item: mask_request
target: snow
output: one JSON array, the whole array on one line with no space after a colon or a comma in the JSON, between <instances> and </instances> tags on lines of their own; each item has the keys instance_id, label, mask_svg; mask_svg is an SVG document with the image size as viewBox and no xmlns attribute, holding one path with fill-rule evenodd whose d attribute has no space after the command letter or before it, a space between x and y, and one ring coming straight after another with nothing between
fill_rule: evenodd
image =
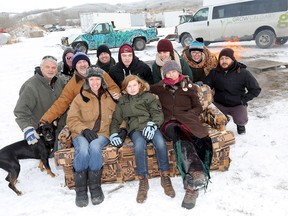
<instances>
[{"instance_id":1,"label":"snow","mask_svg":"<svg viewBox=\"0 0 288 216\"><path fill-rule=\"evenodd\" d=\"M64 186L64 174L61 167L55 167L54 159L50 159L50 165L56 177L52 178L45 173L41 173L37 167L39 161L31 159L21 161L21 170L17 187L25 194L19 197L8 187L8 183L4 180L7 174L4 170L0 169L0 215L18 216L61 215L128 215L188 215L239 216L246 215L253 216L272 215L283 216L288 215L288 208L286 203L288 199L288 179L287 164L288 156L286 134L288 128L287 99L287 88L277 89L272 90L268 88L271 81L269 77L273 74L263 72L263 76L257 72L257 77L263 89L259 97L249 103L249 121L246 127L247 133L241 136L237 134L235 125L230 121L226 127L236 134L236 144L231 147L230 156L232 160L229 171L223 172L211 172L211 181L206 192L201 191L194 209L187 210L180 207L185 193L182 182L181 177L173 177L172 182L176 192L176 197L172 199L164 195L159 178L149 180L150 188L147 201L143 204L136 203L136 195L138 188L138 182L128 182L123 184L124 187L116 191L110 192L121 184L106 184L102 186L105 196L104 202L98 206L94 206L90 203L86 208L77 208L74 202L75 192ZM13 111L17 100L20 87L34 73L34 67L38 65L44 55L53 55L60 60L63 52L59 44L61 37L80 31L80 29L70 29L64 32L54 32L46 34L44 38L21 38L21 42L8 45L0 46L1 67L0 72L1 83L0 88L2 105L0 115L0 148L17 141L23 138L23 134L16 123ZM288 62L288 45L280 46L265 50L257 48L253 42L244 42L234 48L240 53L243 61L253 60L258 58ZM154 60L157 42L153 42L143 51L135 53L142 60ZM288 69L283 69L279 72L274 72L275 77L280 76L278 81L283 83L278 86L286 86ZM218 53L227 44L217 43L210 46L211 51ZM173 33L173 28L159 29L159 34ZM94 51L89 53L92 62L96 63L96 55ZM173 42L174 48L180 52L182 48L179 43ZM117 60L118 49L112 49L112 55Z\"/></svg>"}]
</instances>

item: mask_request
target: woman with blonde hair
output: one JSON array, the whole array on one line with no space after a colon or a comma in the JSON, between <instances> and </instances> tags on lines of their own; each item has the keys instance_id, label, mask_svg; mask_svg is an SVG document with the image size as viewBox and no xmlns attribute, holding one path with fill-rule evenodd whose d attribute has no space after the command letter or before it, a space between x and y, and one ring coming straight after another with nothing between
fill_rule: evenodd
<instances>
[{"instance_id":1,"label":"woman with blonde hair","mask_svg":"<svg viewBox=\"0 0 288 216\"><path fill-rule=\"evenodd\" d=\"M161 174L161 185L164 189L165 194L171 197L175 197L175 192L172 186L169 174L169 166L167 150L165 141L159 129L163 122L164 118L161 105L156 95L148 92L150 88L148 84L136 75L128 75L124 80L122 84L122 92L123 94L120 98L113 115L110 127L110 141L113 146L120 147L123 141L118 133L120 125L124 119L126 123L128 134L134 144L134 148L136 164L136 170L139 177L139 187L136 201L139 203L143 203L147 198L147 193L149 188L148 181L148 168L146 150L147 143L152 142L155 148L159 170Z\"/></svg>"}]
</instances>

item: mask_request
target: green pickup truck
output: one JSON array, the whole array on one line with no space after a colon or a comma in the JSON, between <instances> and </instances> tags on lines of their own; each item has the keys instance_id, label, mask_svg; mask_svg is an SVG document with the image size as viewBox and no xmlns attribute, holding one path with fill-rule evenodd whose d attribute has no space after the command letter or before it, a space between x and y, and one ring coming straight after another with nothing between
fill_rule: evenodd
<instances>
[{"instance_id":1,"label":"green pickup truck","mask_svg":"<svg viewBox=\"0 0 288 216\"><path fill-rule=\"evenodd\" d=\"M134 49L139 51L144 50L147 44L154 41L158 41L157 33L158 33L156 28L142 29L117 30L111 24L107 23L95 23L86 30L84 34L79 35L75 36L63 37L61 39L61 44L66 47L69 46L75 49L75 48L79 49L83 52L87 52L89 50L96 50L101 44L105 44L110 48L118 48L122 45L126 43L131 45Z\"/></svg>"}]
</instances>

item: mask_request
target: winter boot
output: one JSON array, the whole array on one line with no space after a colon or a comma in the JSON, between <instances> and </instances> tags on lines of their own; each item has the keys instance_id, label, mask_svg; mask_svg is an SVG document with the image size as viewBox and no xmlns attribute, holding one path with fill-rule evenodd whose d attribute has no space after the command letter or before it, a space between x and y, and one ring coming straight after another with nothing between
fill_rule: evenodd
<instances>
[{"instance_id":1,"label":"winter boot","mask_svg":"<svg viewBox=\"0 0 288 216\"><path fill-rule=\"evenodd\" d=\"M175 196L175 192L171 183L170 177L169 176L169 172L167 171L165 171L161 173L161 185L164 189L164 193L168 196L172 198L176 197Z\"/></svg>"},{"instance_id":2,"label":"winter boot","mask_svg":"<svg viewBox=\"0 0 288 216\"><path fill-rule=\"evenodd\" d=\"M103 202L104 198L104 195L101 186L102 168L101 170L98 170L94 171L90 170L89 169L88 174L89 190L91 195L91 200L93 205L97 205Z\"/></svg>"},{"instance_id":3,"label":"winter boot","mask_svg":"<svg viewBox=\"0 0 288 216\"><path fill-rule=\"evenodd\" d=\"M199 189L207 186L208 182L208 178L205 175L203 171L193 171L191 175L192 175L192 185L189 186L192 186L194 190L197 189Z\"/></svg>"},{"instance_id":4,"label":"winter boot","mask_svg":"<svg viewBox=\"0 0 288 216\"><path fill-rule=\"evenodd\" d=\"M184 208L188 209L192 209L195 206L197 197L198 197L198 190L194 190L189 188L190 189L186 189L186 192L181 206Z\"/></svg>"},{"instance_id":5,"label":"winter boot","mask_svg":"<svg viewBox=\"0 0 288 216\"><path fill-rule=\"evenodd\" d=\"M237 130L238 134L245 134L246 132L245 126L243 126L237 125Z\"/></svg>"},{"instance_id":6,"label":"winter boot","mask_svg":"<svg viewBox=\"0 0 288 216\"><path fill-rule=\"evenodd\" d=\"M75 172L74 174L75 188L76 194L76 198L75 200L76 206L81 207L85 207L87 206L89 201L88 202L87 187L87 170L83 170L85 171Z\"/></svg>"},{"instance_id":7,"label":"winter boot","mask_svg":"<svg viewBox=\"0 0 288 216\"><path fill-rule=\"evenodd\" d=\"M139 187L137 195L136 200L138 203L143 203L147 198L147 193L149 189L148 178L143 176L140 176L139 179Z\"/></svg>"}]
</instances>

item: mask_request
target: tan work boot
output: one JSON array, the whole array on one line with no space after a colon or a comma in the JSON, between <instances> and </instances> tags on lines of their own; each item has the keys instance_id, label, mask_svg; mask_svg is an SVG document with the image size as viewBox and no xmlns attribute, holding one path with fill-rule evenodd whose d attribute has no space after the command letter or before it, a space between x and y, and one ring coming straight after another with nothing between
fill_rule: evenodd
<instances>
[{"instance_id":1,"label":"tan work boot","mask_svg":"<svg viewBox=\"0 0 288 216\"><path fill-rule=\"evenodd\" d=\"M197 197L198 197L198 190L188 189L186 189L186 192L181 206L184 208L188 209L192 209L195 206Z\"/></svg>"},{"instance_id":2,"label":"tan work boot","mask_svg":"<svg viewBox=\"0 0 288 216\"><path fill-rule=\"evenodd\" d=\"M161 173L161 185L164 189L164 193L168 196L172 198L176 197L175 196L175 192L171 183L170 177L169 176L169 172L167 171L165 171Z\"/></svg>"},{"instance_id":3,"label":"tan work boot","mask_svg":"<svg viewBox=\"0 0 288 216\"><path fill-rule=\"evenodd\" d=\"M139 184L138 193L136 199L137 202L139 203L143 203L147 198L147 193L149 189L148 178L143 176L140 176L139 179Z\"/></svg>"}]
</instances>

